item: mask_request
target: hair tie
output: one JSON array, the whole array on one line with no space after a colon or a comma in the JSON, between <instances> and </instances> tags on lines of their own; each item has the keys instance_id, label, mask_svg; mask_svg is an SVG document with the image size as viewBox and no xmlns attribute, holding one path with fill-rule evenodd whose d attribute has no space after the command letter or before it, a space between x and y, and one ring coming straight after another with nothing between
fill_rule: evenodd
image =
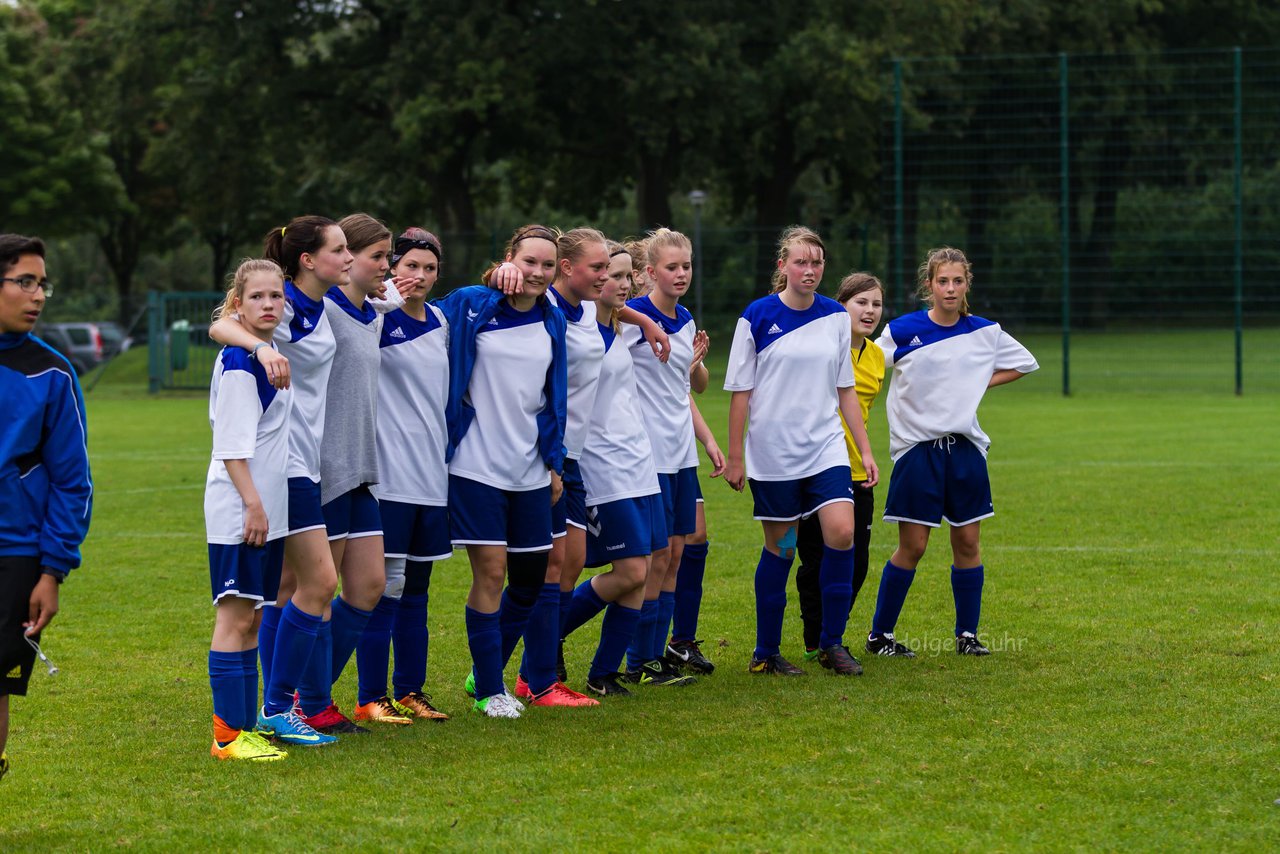
<instances>
[{"instance_id":1,"label":"hair tie","mask_svg":"<svg viewBox=\"0 0 1280 854\"><path fill-rule=\"evenodd\" d=\"M286 233L287 226L281 228L281 233L282 239L285 235L285 231Z\"/></svg>"}]
</instances>

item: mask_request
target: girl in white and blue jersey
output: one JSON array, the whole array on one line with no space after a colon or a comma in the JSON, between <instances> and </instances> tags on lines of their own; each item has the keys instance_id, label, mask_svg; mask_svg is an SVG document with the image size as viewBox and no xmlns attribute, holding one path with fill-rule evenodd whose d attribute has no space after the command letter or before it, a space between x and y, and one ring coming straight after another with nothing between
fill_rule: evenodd
<instances>
[{"instance_id":1,"label":"girl in white and blue jersey","mask_svg":"<svg viewBox=\"0 0 1280 854\"><path fill-rule=\"evenodd\" d=\"M931 529L948 521L952 551L951 581L956 614L956 649L959 654L986 655L990 652L977 638L984 570L979 548L981 520L995 515L985 459L991 441L978 425L977 410L986 389L1016 380L1039 367L1031 352L993 322L970 314L967 298L972 279L969 262L960 250L947 247L931 251L919 269L919 295L929 308L890 320L877 341L894 372L886 403L893 466L883 519L898 523L898 545L882 573L867 651L881 655L914 657L908 646L894 639L894 629L917 567L926 549Z\"/></svg>"},{"instance_id":2,"label":"girl in white and blue jersey","mask_svg":"<svg viewBox=\"0 0 1280 854\"><path fill-rule=\"evenodd\" d=\"M817 513L825 542L820 574L823 608L820 663L840 675L860 675L861 667L845 647L843 636L852 594L854 503L850 468L841 421L842 415L860 452L870 487L879 480L857 398L851 359L851 331L848 315L839 303L817 294L825 264L825 248L816 232L797 226L785 230L780 240L773 293L749 305L736 325L724 387L732 393L729 421L730 452L725 480L738 491L749 481L754 503L754 517L762 523L765 541L755 575L757 638L749 672L798 676L804 672L781 656L780 647L788 576L795 552L799 520Z\"/></svg>"},{"instance_id":3,"label":"girl in white and blue jersey","mask_svg":"<svg viewBox=\"0 0 1280 854\"><path fill-rule=\"evenodd\" d=\"M289 477L288 532L278 601L288 600L283 607L265 606L258 638L265 687L263 706L258 715L258 729L282 742L311 746L332 743L336 737L315 731L294 711L294 695L312 653L337 584L337 575L326 535L320 490L320 448L323 436L329 376L334 361L335 339L324 310L323 296L330 287L347 282L352 261L343 230L331 219L306 215L268 233L263 253L285 273L283 322L275 328L274 339L280 354L246 330L236 318L224 317L211 326L209 335L221 344L244 348L264 365L273 384L291 386L295 403L289 423Z\"/></svg>"},{"instance_id":4,"label":"girl in white and blue jersey","mask_svg":"<svg viewBox=\"0 0 1280 854\"><path fill-rule=\"evenodd\" d=\"M619 666L639 624L646 580L653 551L667 548L664 507L651 447L637 398L634 364L620 337L619 312L626 304L631 282L631 257L621 245L609 242L609 277L595 305L595 321L605 346L597 394L580 457L581 474L585 493L586 550L584 564L594 567L610 565L610 569L581 583L571 595L563 627L566 636L604 610L599 643L587 677L587 689L601 696L625 696L630 692L620 684Z\"/></svg>"},{"instance_id":5,"label":"girl in white and blue jersey","mask_svg":"<svg viewBox=\"0 0 1280 854\"><path fill-rule=\"evenodd\" d=\"M240 347L225 347L215 362L210 391L210 422L213 434L212 458L207 476L204 503L212 591L216 617L208 664L213 703L214 758L274 761L288 755L255 733L258 705L258 633L262 607L277 598L288 522L288 427L292 406L292 390L273 388L262 365ZM239 265L218 316L238 313L242 327L268 348L285 306L283 273L273 261L248 259Z\"/></svg>"},{"instance_id":6,"label":"girl in white and blue jersey","mask_svg":"<svg viewBox=\"0 0 1280 854\"><path fill-rule=\"evenodd\" d=\"M486 286L463 287L436 303L449 324L449 394L447 404L450 526L453 544L466 546L474 580L467 600L466 623L474 667L467 684L476 699L475 709L491 717L514 718L520 716L520 704L503 686L503 650L513 649L528 620L502 620L500 613L511 597L503 595L504 579L516 588L543 588L552 541L551 508L562 492L567 374L564 315L544 297L556 271L556 234L541 225L521 227L509 241L506 258L523 275L522 292L508 296ZM555 662L556 609L547 614L547 630L528 633L525 640L530 660Z\"/></svg>"},{"instance_id":7,"label":"girl in white and blue jersey","mask_svg":"<svg viewBox=\"0 0 1280 854\"><path fill-rule=\"evenodd\" d=\"M357 646L359 706L393 707L424 719L443 721L449 716L434 707L425 689L429 638L427 622L430 581L434 562L451 557L448 516L447 430L445 416L449 379L447 347L449 327L441 310L424 302L438 279L442 256L440 239L421 228L409 228L394 241L390 269L397 285L407 282L403 306L385 315L380 338L376 442L380 481L370 489L379 502L384 538L386 586ZM386 687L391 645L395 650L391 694Z\"/></svg>"},{"instance_id":8,"label":"girl in white and blue jersey","mask_svg":"<svg viewBox=\"0 0 1280 854\"><path fill-rule=\"evenodd\" d=\"M710 431L705 426L690 395L690 371L693 366L696 326L689 311L679 304L680 297L688 290L692 275L692 246L686 236L663 227L647 236L647 273L652 286L650 294L628 301L628 307L654 320L669 337L669 359L664 362L653 358L645 347L638 327L623 326L622 339L633 358L638 393L662 490L669 547L655 553L647 580L640 624L628 653L629 675L636 681L664 684L687 684L687 680L677 680L678 670L664 658L668 630L675 607L675 594L685 535L695 532L699 491L696 441L701 440L714 467L712 477L721 475L725 461Z\"/></svg>"}]
</instances>

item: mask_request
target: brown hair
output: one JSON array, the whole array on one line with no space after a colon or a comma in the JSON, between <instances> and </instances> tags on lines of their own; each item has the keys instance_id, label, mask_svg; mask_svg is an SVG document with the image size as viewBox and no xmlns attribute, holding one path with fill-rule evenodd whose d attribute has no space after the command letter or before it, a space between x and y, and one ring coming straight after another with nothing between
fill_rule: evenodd
<instances>
[{"instance_id":1,"label":"brown hair","mask_svg":"<svg viewBox=\"0 0 1280 854\"><path fill-rule=\"evenodd\" d=\"M46 257L46 249L42 239L15 234L0 234L0 272L8 272L18 261L24 255L36 255L42 258Z\"/></svg>"},{"instance_id":2,"label":"brown hair","mask_svg":"<svg viewBox=\"0 0 1280 854\"><path fill-rule=\"evenodd\" d=\"M315 215L308 215L293 219L285 227L273 229L265 236L263 256L276 263L288 279L295 279L298 273L301 255L314 253L323 248L327 229L338 224L329 218Z\"/></svg>"},{"instance_id":3,"label":"brown hair","mask_svg":"<svg viewBox=\"0 0 1280 854\"><path fill-rule=\"evenodd\" d=\"M342 218L338 223L346 236L348 248L353 254L379 242L392 239L392 232L384 223L365 213L353 213Z\"/></svg>"},{"instance_id":4,"label":"brown hair","mask_svg":"<svg viewBox=\"0 0 1280 854\"><path fill-rule=\"evenodd\" d=\"M930 250L925 260L918 269L917 296L932 309L933 305L931 284L940 266L947 263L958 263L963 266L966 283L971 289L973 279L970 263L962 251L955 248L945 246ZM967 316L970 312L967 293L962 297L959 314Z\"/></svg>"},{"instance_id":5,"label":"brown hair","mask_svg":"<svg viewBox=\"0 0 1280 854\"><path fill-rule=\"evenodd\" d=\"M535 238L548 240L557 246L557 254L559 254L559 242L560 232L556 229L538 224L528 224L515 230L506 245L502 254L502 258L514 257L518 245L526 239ZM499 267L502 262L498 261L491 263L482 275L481 279L483 284L488 285L493 272Z\"/></svg>"},{"instance_id":6,"label":"brown hair","mask_svg":"<svg viewBox=\"0 0 1280 854\"><path fill-rule=\"evenodd\" d=\"M826 253L825 246L816 232L804 226L792 225L784 230L779 239L776 259L784 264L789 257L792 244L804 244L818 248L822 254L822 260L826 260ZM785 273L781 266L776 266L771 276L771 293L777 294L786 288L786 278Z\"/></svg>"},{"instance_id":7,"label":"brown hair","mask_svg":"<svg viewBox=\"0 0 1280 854\"><path fill-rule=\"evenodd\" d=\"M243 259L232 275L228 277L228 288L223 303L214 310L212 317L214 321L230 316L236 311L235 300L243 299L244 291L249 276L259 272L272 273L283 281L284 275L279 265L272 260L264 259Z\"/></svg>"},{"instance_id":8,"label":"brown hair","mask_svg":"<svg viewBox=\"0 0 1280 854\"><path fill-rule=\"evenodd\" d=\"M881 281L872 274L864 272L853 272L846 276L839 285L835 298L838 303L845 304L855 296L861 293L874 289L880 289L883 298L885 294L885 289Z\"/></svg>"}]
</instances>

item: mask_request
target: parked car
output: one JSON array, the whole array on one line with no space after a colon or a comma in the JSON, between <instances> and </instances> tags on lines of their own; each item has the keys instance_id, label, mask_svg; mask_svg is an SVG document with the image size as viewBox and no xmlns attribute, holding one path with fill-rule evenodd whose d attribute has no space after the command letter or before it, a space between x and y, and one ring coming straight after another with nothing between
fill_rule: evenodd
<instances>
[{"instance_id":1,"label":"parked car","mask_svg":"<svg viewBox=\"0 0 1280 854\"><path fill-rule=\"evenodd\" d=\"M119 325L113 322L76 322L46 324L36 330L36 335L66 357L79 375L127 350L132 343Z\"/></svg>"}]
</instances>

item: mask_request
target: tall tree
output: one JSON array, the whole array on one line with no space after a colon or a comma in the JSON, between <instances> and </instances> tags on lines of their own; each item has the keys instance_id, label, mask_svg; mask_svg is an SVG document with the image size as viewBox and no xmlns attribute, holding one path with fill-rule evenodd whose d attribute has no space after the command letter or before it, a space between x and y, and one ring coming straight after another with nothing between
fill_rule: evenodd
<instances>
[{"instance_id":1,"label":"tall tree","mask_svg":"<svg viewBox=\"0 0 1280 854\"><path fill-rule=\"evenodd\" d=\"M53 83L60 56L57 43L50 37L48 24L35 8L0 6L0 160L5 164L0 173L0 230L62 236L78 232L93 215L118 205L120 188L105 152L105 138L86 132L81 116Z\"/></svg>"}]
</instances>

